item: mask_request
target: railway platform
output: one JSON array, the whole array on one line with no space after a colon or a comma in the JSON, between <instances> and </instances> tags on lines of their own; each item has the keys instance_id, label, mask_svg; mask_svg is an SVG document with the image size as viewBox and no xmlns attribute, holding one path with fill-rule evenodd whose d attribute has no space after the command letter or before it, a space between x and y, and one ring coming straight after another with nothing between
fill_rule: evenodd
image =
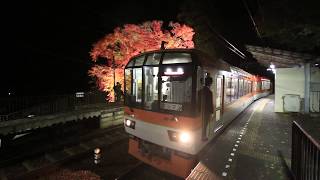
<instances>
[{"instance_id":1,"label":"railway platform","mask_svg":"<svg viewBox=\"0 0 320 180\"><path fill-rule=\"evenodd\" d=\"M251 105L242 113L216 138L205 148L201 154L199 162L187 179L235 179L239 180L275 179L290 179L291 175L290 171L291 163L292 124L294 120L305 118L300 114L278 113L274 113L274 95L256 101Z\"/></svg>"}]
</instances>

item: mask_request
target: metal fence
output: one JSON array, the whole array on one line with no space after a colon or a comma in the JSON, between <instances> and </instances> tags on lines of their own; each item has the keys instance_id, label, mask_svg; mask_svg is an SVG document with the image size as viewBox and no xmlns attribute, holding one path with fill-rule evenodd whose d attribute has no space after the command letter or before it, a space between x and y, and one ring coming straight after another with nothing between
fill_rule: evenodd
<instances>
[{"instance_id":1,"label":"metal fence","mask_svg":"<svg viewBox=\"0 0 320 180\"><path fill-rule=\"evenodd\" d=\"M291 167L293 175L296 180L320 180L320 145L318 141L313 137L295 121L294 120L292 127L292 152Z\"/></svg>"},{"instance_id":2,"label":"metal fence","mask_svg":"<svg viewBox=\"0 0 320 180\"><path fill-rule=\"evenodd\" d=\"M114 105L114 103L107 103L106 101L106 97L104 93L94 92L85 92L87 93L83 93L63 96L55 97L57 98L48 102L42 103L36 105L21 109L21 110L0 115L0 121L5 121L17 119L22 118L31 118L35 116L46 115L50 114L59 113L75 110L75 109L89 107L89 105L96 104L103 104L107 106L110 105Z\"/></svg>"}]
</instances>

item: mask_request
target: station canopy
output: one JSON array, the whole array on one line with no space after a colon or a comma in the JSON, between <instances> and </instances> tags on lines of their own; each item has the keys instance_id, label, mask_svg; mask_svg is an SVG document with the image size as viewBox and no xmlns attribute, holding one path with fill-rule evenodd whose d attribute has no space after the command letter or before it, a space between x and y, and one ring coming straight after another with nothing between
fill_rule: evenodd
<instances>
[{"instance_id":1,"label":"station canopy","mask_svg":"<svg viewBox=\"0 0 320 180\"><path fill-rule=\"evenodd\" d=\"M254 46L250 45L246 45L247 49L260 64L266 67L270 67L270 64L274 64L276 68L283 68L298 67L303 66L304 63L310 63L314 64L320 62L320 56L310 55L312 54L300 53L277 49L273 49L268 47Z\"/></svg>"}]
</instances>

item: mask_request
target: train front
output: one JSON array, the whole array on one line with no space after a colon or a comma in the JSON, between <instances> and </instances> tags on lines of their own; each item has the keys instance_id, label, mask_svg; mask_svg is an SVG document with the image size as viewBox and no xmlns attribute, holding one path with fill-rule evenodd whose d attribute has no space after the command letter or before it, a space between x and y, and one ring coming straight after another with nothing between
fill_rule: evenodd
<instances>
[{"instance_id":1,"label":"train front","mask_svg":"<svg viewBox=\"0 0 320 180\"><path fill-rule=\"evenodd\" d=\"M124 123L126 132L130 134L129 145L129 153L140 160L159 169L181 177L186 177L195 164L195 156L199 150L198 142L201 132L201 122L196 116L196 73L197 71L190 52L160 51L155 52L146 53L131 59L127 65L125 71L125 114Z\"/></svg>"}]
</instances>

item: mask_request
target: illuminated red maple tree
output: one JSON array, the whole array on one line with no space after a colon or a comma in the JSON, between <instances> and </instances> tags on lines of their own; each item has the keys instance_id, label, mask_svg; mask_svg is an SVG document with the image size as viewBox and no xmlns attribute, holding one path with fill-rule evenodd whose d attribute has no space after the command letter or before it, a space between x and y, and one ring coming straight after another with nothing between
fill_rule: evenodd
<instances>
[{"instance_id":1,"label":"illuminated red maple tree","mask_svg":"<svg viewBox=\"0 0 320 180\"><path fill-rule=\"evenodd\" d=\"M193 40L194 30L190 27L183 24L170 22L169 27L170 25L171 30L162 30L162 26L163 22L154 20L155 21L148 21L138 25L132 24L127 24L122 27L115 28L113 33L108 34L96 43L94 44L90 54L92 58L92 61L96 62L99 57L105 59L105 65L94 65L89 71L89 75L96 78L96 82L99 89L108 93L108 98L106 99L112 102L114 98L113 94L114 78L116 82L120 82L123 86L123 69L131 57L143 52L160 49L162 41L166 41L165 48L193 48L194 44ZM114 68L115 70L115 77L114 76Z\"/></svg>"}]
</instances>

